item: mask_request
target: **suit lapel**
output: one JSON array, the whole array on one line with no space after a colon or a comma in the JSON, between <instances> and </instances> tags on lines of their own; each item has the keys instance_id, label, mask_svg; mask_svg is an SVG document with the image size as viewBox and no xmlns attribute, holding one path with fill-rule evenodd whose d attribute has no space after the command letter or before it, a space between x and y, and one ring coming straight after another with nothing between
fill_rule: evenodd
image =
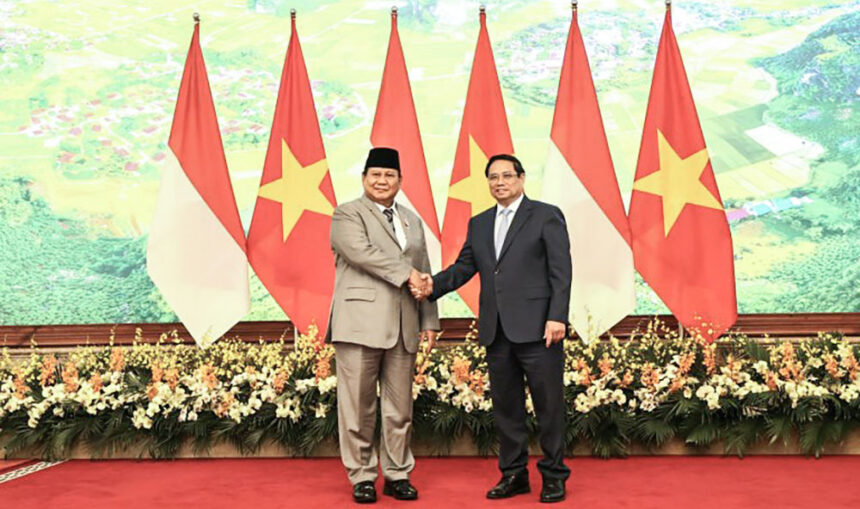
<instances>
[{"instance_id":1,"label":"suit lapel","mask_svg":"<svg viewBox=\"0 0 860 509\"><path fill-rule=\"evenodd\" d=\"M476 218L474 237L472 243L476 258L478 255L478 250L485 253L493 263L495 263L494 240L494 221L497 209L495 206L483 212Z\"/></svg>"},{"instance_id":2,"label":"suit lapel","mask_svg":"<svg viewBox=\"0 0 860 509\"><path fill-rule=\"evenodd\" d=\"M399 219L406 241L405 249L401 246L404 252L409 251L420 239L414 238L413 231L416 225L410 220L408 214L409 214L404 207L396 203L394 204L397 211L398 221ZM423 235L423 230L419 229L419 233Z\"/></svg>"},{"instance_id":3,"label":"suit lapel","mask_svg":"<svg viewBox=\"0 0 860 509\"><path fill-rule=\"evenodd\" d=\"M514 238L528 219L531 213L532 206L531 202L527 197L523 196L523 199L508 230L500 253L498 259L497 264L502 260L506 252L509 248Z\"/></svg>"},{"instance_id":4,"label":"suit lapel","mask_svg":"<svg viewBox=\"0 0 860 509\"><path fill-rule=\"evenodd\" d=\"M365 196L362 196L361 201L370 212L379 222L382 225L383 229L395 243L399 245L395 234L390 224L374 202Z\"/></svg>"}]
</instances>

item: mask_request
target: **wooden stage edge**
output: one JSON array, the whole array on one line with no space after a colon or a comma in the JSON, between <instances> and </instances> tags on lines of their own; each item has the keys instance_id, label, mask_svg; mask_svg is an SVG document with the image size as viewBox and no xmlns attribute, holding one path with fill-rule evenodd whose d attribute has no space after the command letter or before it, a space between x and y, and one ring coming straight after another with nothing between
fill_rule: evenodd
<instances>
[{"instance_id":1,"label":"wooden stage edge","mask_svg":"<svg viewBox=\"0 0 860 509\"><path fill-rule=\"evenodd\" d=\"M0 346L12 349L29 348L33 343L41 348L69 348L80 345L108 345L112 340L114 345L131 345L138 336L142 342L155 343L161 335L175 330L184 344L194 343L181 323L135 323L128 324L45 325L0 325ZM818 332L838 332L853 338L860 337L860 313L804 313L800 314L754 314L740 315L731 332L742 333L752 337L797 338L816 336ZM286 342L292 342L295 333L292 323L285 321L238 322L225 336L237 337L246 342L276 341L283 337ZM469 331L473 318L442 318L443 341L462 341ZM643 329L655 315L630 315L623 320L611 330L611 334L621 339L627 339L637 330ZM672 315L656 315L669 329L676 329L678 324Z\"/></svg>"},{"instance_id":2,"label":"wooden stage edge","mask_svg":"<svg viewBox=\"0 0 860 509\"><path fill-rule=\"evenodd\" d=\"M733 456L725 451L725 442L716 442L708 447L692 447L686 444L680 439L675 438L667 441L662 447L648 448L633 443L629 449L629 456ZM215 446L206 454L194 454L189 443L182 444L176 457L184 459L197 458L295 458L295 454L273 443L264 443L256 453L245 456L229 443L221 443ZM418 457L437 456L479 456L479 452L472 442L467 432L453 441L448 451L441 451L421 441L413 440L412 447L414 455ZM801 455L796 436L792 436L787 443L780 441L769 443L765 441L754 445L745 451L744 456L763 455ZM848 434L842 442L825 448L822 455L860 455L860 430L854 430ZM100 459L152 459L142 448L132 448L116 451L111 456ZM308 457L339 457L338 445L330 440L322 443L313 450ZM94 459L91 451L85 446L77 446L66 455L64 459ZM38 459L38 454L32 451L19 451L11 455L6 459ZM577 457L591 456L591 452L586 444L580 444L574 447L572 456ZM529 455L541 455L541 449L535 442L529 446ZM4 457L5 451L0 444L0 458Z\"/></svg>"}]
</instances>

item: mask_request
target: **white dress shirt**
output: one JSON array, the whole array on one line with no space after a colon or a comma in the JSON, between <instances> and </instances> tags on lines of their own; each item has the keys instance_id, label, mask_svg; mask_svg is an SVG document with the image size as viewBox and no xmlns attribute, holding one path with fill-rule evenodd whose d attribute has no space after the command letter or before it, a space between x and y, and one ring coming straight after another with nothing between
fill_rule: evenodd
<instances>
[{"instance_id":1,"label":"white dress shirt","mask_svg":"<svg viewBox=\"0 0 860 509\"><path fill-rule=\"evenodd\" d=\"M524 197L524 192L519 197L506 207L501 207L498 203L496 207L496 213L494 223L494 246L498 244L503 245L505 237L509 231L515 215ZM507 229L503 232L499 232L499 223L502 213L508 210L508 222ZM498 238L501 233L501 239Z\"/></svg>"},{"instance_id":2,"label":"white dress shirt","mask_svg":"<svg viewBox=\"0 0 860 509\"><path fill-rule=\"evenodd\" d=\"M393 212L393 221L395 237L402 250L406 250L407 240L401 219L398 213L396 204L394 202L390 208ZM385 217L384 211L387 207L374 201L375 204L383 214Z\"/></svg>"}]
</instances>

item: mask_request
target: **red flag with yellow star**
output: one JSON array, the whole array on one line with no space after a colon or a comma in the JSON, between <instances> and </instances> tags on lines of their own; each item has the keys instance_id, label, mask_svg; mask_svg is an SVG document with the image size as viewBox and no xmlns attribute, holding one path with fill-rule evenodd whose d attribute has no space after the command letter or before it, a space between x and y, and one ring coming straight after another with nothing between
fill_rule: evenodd
<instances>
[{"instance_id":1,"label":"red flag with yellow star","mask_svg":"<svg viewBox=\"0 0 860 509\"><path fill-rule=\"evenodd\" d=\"M480 13L480 28L454 162L442 232L442 263L444 268L455 261L466 238L468 222L470 218L497 204L492 196L484 173L489 157L500 153L513 154L513 148L500 86L486 24L486 16L483 9ZM477 276L459 289L458 293L473 313L477 314L480 288L479 281Z\"/></svg>"},{"instance_id":2,"label":"red flag with yellow star","mask_svg":"<svg viewBox=\"0 0 860 509\"><path fill-rule=\"evenodd\" d=\"M731 235L680 54L671 24L671 11L667 9L656 61L629 211L635 267L686 329L700 333L711 341L727 330L737 319L737 309Z\"/></svg>"},{"instance_id":3,"label":"red flag with yellow star","mask_svg":"<svg viewBox=\"0 0 860 509\"><path fill-rule=\"evenodd\" d=\"M328 324L329 308L334 282L334 262L328 239L332 215L336 202L306 68L293 17L292 30L282 75L260 187L248 237L248 258L253 269L265 287L298 329L304 333L314 322L323 335Z\"/></svg>"}]
</instances>

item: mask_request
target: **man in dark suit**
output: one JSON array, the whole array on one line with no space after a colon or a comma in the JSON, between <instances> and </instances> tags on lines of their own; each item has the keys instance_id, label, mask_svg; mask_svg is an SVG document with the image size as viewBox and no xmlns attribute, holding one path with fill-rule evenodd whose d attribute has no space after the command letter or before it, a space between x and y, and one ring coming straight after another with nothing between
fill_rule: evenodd
<instances>
[{"instance_id":1,"label":"man in dark suit","mask_svg":"<svg viewBox=\"0 0 860 509\"><path fill-rule=\"evenodd\" d=\"M525 173L520 161L511 155L502 154L491 157L485 170L491 193L499 204L471 218L465 242L455 263L433 277L430 300L435 300L467 283L476 273L480 274L479 338L482 345L486 345L494 416L500 441L499 465L502 475L501 481L486 494L491 499L506 498L530 491L527 466L528 458L524 375L528 383L540 429L540 444L545 456L537 464L543 479L541 502L557 502L565 499L565 482L571 472L564 464L564 406L563 383L564 353L561 341L566 335L572 272L568 234L563 214L557 207L527 198L523 192ZM421 289L412 291L420 298Z\"/></svg>"}]
</instances>

